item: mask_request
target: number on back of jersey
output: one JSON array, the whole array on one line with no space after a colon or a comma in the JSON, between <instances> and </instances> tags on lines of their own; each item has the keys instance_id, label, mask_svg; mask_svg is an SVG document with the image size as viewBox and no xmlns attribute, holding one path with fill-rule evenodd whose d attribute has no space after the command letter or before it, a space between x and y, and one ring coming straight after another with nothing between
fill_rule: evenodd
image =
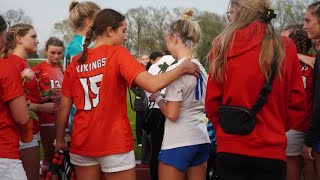
<instances>
[{"instance_id":1,"label":"number on back of jersey","mask_svg":"<svg viewBox=\"0 0 320 180\"><path fill-rule=\"evenodd\" d=\"M80 78L80 81L82 85L84 92L84 110L92 110L92 108L96 108L97 107L99 103L100 83L102 80L102 74L100 74L95 76L86 78Z\"/></svg>"}]
</instances>

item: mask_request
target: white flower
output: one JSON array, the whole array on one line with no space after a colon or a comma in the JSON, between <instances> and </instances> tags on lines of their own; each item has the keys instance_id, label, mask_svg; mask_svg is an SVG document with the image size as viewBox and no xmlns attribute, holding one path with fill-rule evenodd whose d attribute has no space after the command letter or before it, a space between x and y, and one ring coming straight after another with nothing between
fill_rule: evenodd
<instances>
[{"instance_id":1,"label":"white flower","mask_svg":"<svg viewBox=\"0 0 320 180\"><path fill-rule=\"evenodd\" d=\"M30 81L34 79L35 78L35 74L30 68L26 68L21 72L21 76L24 81Z\"/></svg>"}]
</instances>

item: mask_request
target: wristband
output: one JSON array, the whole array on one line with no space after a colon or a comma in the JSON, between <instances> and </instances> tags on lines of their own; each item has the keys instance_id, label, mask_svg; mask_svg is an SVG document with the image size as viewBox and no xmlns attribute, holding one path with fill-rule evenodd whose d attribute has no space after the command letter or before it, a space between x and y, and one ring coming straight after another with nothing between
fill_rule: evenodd
<instances>
[{"instance_id":1,"label":"wristband","mask_svg":"<svg viewBox=\"0 0 320 180\"><path fill-rule=\"evenodd\" d=\"M157 103L157 105L159 101L164 99L161 95L159 96L155 99L155 103Z\"/></svg>"}]
</instances>

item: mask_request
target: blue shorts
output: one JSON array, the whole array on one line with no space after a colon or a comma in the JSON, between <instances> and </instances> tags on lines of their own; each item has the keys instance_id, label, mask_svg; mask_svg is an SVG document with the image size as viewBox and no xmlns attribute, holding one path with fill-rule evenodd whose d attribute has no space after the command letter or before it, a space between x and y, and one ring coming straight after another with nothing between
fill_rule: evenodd
<instances>
[{"instance_id":1,"label":"blue shorts","mask_svg":"<svg viewBox=\"0 0 320 180\"><path fill-rule=\"evenodd\" d=\"M320 153L320 141L318 138L317 140L313 147L313 151L319 153Z\"/></svg>"},{"instance_id":2,"label":"blue shorts","mask_svg":"<svg viewBox=\"0 0 320 180\"><path fill-rule=\"evenodd\" d=\"M161 150L159 154L159 161L163 163L174 167L184 172L190 167L197 166L202 164L208 160L209 156L210 149L210 145L209 143L207 144L201 144L195 145L176 148L173 149Z\"/></svg>"}]
</instances>

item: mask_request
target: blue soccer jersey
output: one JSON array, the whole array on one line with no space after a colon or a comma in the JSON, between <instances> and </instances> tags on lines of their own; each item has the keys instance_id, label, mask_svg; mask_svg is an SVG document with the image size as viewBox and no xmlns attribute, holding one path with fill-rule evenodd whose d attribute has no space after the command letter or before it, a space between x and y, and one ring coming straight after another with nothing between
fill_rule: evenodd
<instances>
[{"instance_id":1,"label":"blue soccer jersey","mask_svg":"<svg viewBox=\"0 0 320 180\"><path fill-rule=\"evenodd\" d=\"M71 41L67 46L64 55L64 59L63 66L64 64L64 69L66 69L70 63L73 57L79 54L83 51L83 46L85 38L86 37L76 34ZM72 127L72 122L76 109L74 105L73 105L70 111L69 119L68 124L68 128L70 132ZM90 47L94 46L94 45L93 41L89 46Z\"/></svg>"}]
</instances>

